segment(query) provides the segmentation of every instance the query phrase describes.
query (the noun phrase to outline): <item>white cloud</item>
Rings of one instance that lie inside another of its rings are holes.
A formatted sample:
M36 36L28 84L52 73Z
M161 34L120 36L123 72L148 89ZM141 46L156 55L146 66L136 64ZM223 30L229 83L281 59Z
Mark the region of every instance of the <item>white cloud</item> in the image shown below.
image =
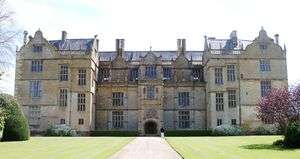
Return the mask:
M238 30L238 36L243 39L255 39L261 26L264 26L270 37L276 33L280 33L280 44L286 43L288 51L288 73L290 82L294 82L300 79L300 75L297 71L298 61L299 57L297 45L300 25L296 18L300 13L298 6L300 6L298 1L288 0L246 0L242 1L238 0L212 0L208 1L200 0L152 0L150 1L144 0L50 0L15 0L9 1L16 13L17 20L20 27L27 30L32 34L40 27L48 39L56 39L60 38L61 30L67 30L69 37L76 38L93 37L94 34L99 34L100 42L100 49L105 50L114 50L114 38L126 38L126 49L131 50L142 50L149 49L150 42L154 50L172 50L176 49L176 38L187 38L187 47L191 50L200 50L203 46L203 36L206 35L223 38L227 38L229 34L232 30Z

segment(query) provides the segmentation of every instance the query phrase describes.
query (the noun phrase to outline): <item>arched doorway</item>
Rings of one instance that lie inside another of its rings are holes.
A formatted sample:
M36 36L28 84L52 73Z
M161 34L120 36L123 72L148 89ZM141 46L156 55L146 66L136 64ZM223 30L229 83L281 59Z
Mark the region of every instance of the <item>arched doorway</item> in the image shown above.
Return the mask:
M157 123L154 121L147 121L144 125L145 134L148 135L146 134L153 135L157 134Z

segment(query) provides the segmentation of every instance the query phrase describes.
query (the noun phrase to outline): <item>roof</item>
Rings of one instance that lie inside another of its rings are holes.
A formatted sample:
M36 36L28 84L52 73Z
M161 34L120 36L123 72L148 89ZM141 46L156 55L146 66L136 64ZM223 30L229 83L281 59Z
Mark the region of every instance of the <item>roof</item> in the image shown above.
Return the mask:
M150 51L125 51L125 61L139 61ZM178 53L177 51L152 51L152 52L155 56L160 57L161 55L161 59L164 61L169 61L177 59ZM99 60L102 61L110 61L114 60L117 54L115 51L106 51L102 52L99 52ZM198 61L202 61L202 57L203 53L202 51L186 51L185 55L188 60Z
M250 40L246 40L236 39L237 40L231 39L224 39L208 38L207 41L209 48L215 50L244 50L246 46L252 43L254 41Z
M50 40L49 43L56 47L59 50L65 51L66 50L72 50L83 51L87 51L91 49L92 49L93 41L95 39L68 39L64 40Z

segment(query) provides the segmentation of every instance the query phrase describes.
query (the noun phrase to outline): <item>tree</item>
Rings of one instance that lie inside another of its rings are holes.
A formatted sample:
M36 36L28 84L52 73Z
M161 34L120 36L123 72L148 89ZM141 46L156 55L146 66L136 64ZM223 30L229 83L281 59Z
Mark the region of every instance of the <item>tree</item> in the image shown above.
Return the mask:
M0 0L0 79L4 72L5 73L8 68L13 62L15 50L14 51L16 41L18 36L20 32L14 27L14 20L13 16L14 12L10 10L5 0Z
M1 139L1 141L19 141L28 140L29 138L29 128L27 120L22 112L20 107L16 100L15 100L13 96L5 94L0 94L0 108L3 112L4 116L4 124L3 135Z
M298 121L300 118L299 119L300 109L300 85L290 89L286 88L275 88L271 89L269 93L264 97L260 100L257 106L258 112L257 117L263 121L270 121L274 123L278 124L281 131L285 131L287 126L290 122Z

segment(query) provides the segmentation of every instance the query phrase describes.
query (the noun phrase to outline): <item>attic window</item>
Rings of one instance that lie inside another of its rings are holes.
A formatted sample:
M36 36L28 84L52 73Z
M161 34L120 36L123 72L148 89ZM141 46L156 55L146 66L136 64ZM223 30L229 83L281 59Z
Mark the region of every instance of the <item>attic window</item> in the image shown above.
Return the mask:
M43 51L43 47L40 45L34 45L33 48L33 52L34 52L38 53Z

